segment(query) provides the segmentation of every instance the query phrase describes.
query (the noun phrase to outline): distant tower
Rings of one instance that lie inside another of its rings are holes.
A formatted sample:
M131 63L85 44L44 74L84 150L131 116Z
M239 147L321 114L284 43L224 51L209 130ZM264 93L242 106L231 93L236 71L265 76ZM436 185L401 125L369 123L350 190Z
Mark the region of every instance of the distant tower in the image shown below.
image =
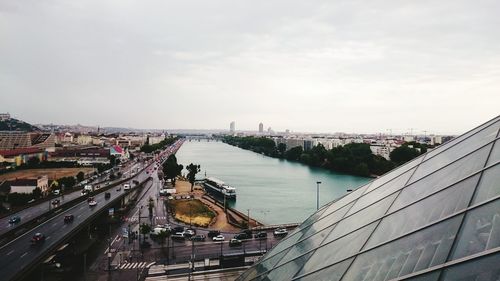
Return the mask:
M235 132L235 121L232 121L230 124L230 133L234 134Z
M264 127L263 123L260 123L259 126L259 133L263 133Z

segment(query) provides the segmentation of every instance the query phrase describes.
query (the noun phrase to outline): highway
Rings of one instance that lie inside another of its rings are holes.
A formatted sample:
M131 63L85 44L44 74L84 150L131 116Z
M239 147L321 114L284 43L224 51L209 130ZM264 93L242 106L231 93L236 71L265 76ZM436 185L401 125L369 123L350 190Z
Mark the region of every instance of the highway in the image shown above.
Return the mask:
M20 211L5 217L0 218L0 236L11 230L15 229L19 229L23 228L23 224L53 209L61 206L68 202L81 196L81 189L55 197L49 200L24 209ZM143 166L138 163L133 163L122 169L122 172L124 175L137 168L141 168ZM9 223L9 219L15 216L19 216L21 219L20 223L12 224ZM60 204L54 206L50 203L55 199L60 199ZM104 180L108 176L106 175L101 177L95 182L97 183ZM123 180L125 178L120 178L110 182L110 184ZM101 187L105 187L104 183L100 183Z
M86 221L91 218L96 216L98 212L106 209L113 204L110 203L125 192L122 187L119 191L115 188L108 189L112 196L107 201L103 192L94 196L97 206L90 207L86 201L79 203L72 207L57 214L50 219L21 235L4 245L0 249L0 255L3 257L0 269L0 275L2 280L13 280L21 270L33 265L49 253L47 251L55 248L75 230L80 227ZM40 232L46 236L45 242L32 246L30 242L34 234ZM145 180L150 176L148 173L149 167L130 180L137 180L141 182ZM64 216L70 214L74 215L74 221L70 223L64 223ZM170 148L160 155L161 157L166 156L173 150ZM152 161L149 166L153 165L154 161ZM132 185L133 189L137 187ZM175 145L180 146L177 142Z

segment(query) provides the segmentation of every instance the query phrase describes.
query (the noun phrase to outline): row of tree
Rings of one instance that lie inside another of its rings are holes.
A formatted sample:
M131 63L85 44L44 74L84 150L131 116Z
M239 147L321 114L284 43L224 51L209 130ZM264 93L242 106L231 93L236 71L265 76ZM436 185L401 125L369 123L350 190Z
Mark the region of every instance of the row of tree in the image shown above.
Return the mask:
M312 166L325 168L334 171L363 176L381 175L427 151L426 146L416 143L406 143L400 147L392 151L390 155L390 161L380 156L373 154L369 144L359 143L353 143L337 147L327 150L324 146L320 144L309 150L304 150L300 145L287 150L286 144L281 143L276 146L275 142L271 139L264 137L258 137L248 136L244 137L226 136L222 140L227 143L241 148L246 149L272 157L286 159L292 161L297 161Z
M162 169L165 178L171 180L173 186L175 186L176 178L181 175L181 173L184 167L183 165L178 163L175 155L171 154L163 164ZM197 173L200 172L200 165L195 164L191 163L185 167L189 171L186 177L191 184L191 192L193 192L194 185Z
M178 138L179 137L167 137L163 140L158 143L154 144L150 144L149 137L150 136L148 136L145 144L141 147L140 151L146 153L151 153L155 151L160 150L174 143Z

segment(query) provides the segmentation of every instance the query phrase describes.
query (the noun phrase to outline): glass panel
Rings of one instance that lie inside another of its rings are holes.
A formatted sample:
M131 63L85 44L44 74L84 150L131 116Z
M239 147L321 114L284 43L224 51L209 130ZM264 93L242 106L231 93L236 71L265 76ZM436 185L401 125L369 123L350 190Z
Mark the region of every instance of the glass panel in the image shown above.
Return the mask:
M342 262L321 270L312 274L295 279L293 280L308 281L336 281L340 280L340 279L349 266L353 259L352 258Z
M495 163L499 161L500 161L500 141L498 140L497 139L494 146L488 161L487 165L490 165Z
M357 189L343 197L342 197L337 201L332 204L331 205L325 212L324 214L325 216L339 209L347 204L352 202L359 198L368 187L371 184L367 184L367 185L361 187Z
M500 280L500 253L497 253L490 255L448 268L449 269L444 270L442 280L445 281L471 281L469 280L478 281L496 281Z
M251 268L250 268L249 272L245 272L246 277L240 280L251 280L255 278L259 275L272 269L277 262L283 257L286 252L282 252L264 261L259 262L259 263Z
M298 243L291 247L287 254L276 266L279 266L295 258L312 250L321 244L321 243L330 232L334 226L331 226L327 228Z
M408 207L403 209L384 218L374 232L364 249L368 249L376 245L393 239L405 233L407 233L459 211L467 208L474 190L473 186L477 183L480 174L461 182L458 184Z
M353 208L349 210L348 215L352 214L364 208L372 203L385 197L402 188L406 183L412 174L415 169L411 169L400 176L389 182L383 185L379 188L369 193L365 193L362 197L357 200Z
M357 257L342 280L388 280L402 276L440 264L444 263L451 247L462 218L462 214L455 217L428 228L369 251L357 256Z
M500 195L500 164L495 166L485 171L484 171L479 184L473 201L473 205L484 201L494 197Z
M452 259L457 259L500 246L500 200L495 201L468 212L465 219L463 228L460 233L458 242L453 252Z
M330 242L337 239L342 236L354 230L374 221L384 215L391 203L395 199L396 194L394 194L372 205L349 217L343 219L333 230L323 244Z
M355 202L351 202L351 203L336 211L325 217L323 217L315 223L311 225L309 229L305 234L304 232L303 238L310 236L310 235L323 229L326 227L336 223L342 219L347 211L351 208L354 203Z
M428 153L427 154L426 158L428 159L443 151L451 146L452 146L472 135L481 130L500 120L500 117L498 117L494 119L462 135L436 148Z
M289 236L282 240L264 256L262 260L266 260L270 258L278 253L295 244L303 235L309 228L306 228L302 230L290 236Z
M327 244L316 250L314 254L304 265L299 274L306 274L324 267L338 262L353 255L359 251L370 235L377 224L373 223L361 229L343 237L329 244Z
M367 193L375 189L388 182L409 170L420 164L423 158L424 157L419 157L411 161L406 163L402 166L401 166L378 178L371 184L367 191Z
M278 281L282 280L285 281L291 280L292 278L296 273L309 258L312 254L313 253L311 253L298 258L281 266L274 269L269 273L268 274L266 280Z
M404 188L399 196L391 208L391 212L399 209L434 192L438 191L454 183L459 180L476 172L483 168L491 145L489 145L465 157L458 161L453 163L418 181Z
M415 173L411 178L410 182L415 182L415 181L432 172L437 168L442 167L467 154L473 151L483 145L495 139L498 129L498 124L489 127L475 135L464 141L454 146L440 154L420 164Z
M323 213L327 210L327 207L325 206L321 208L316 212L314 213L296 228L293 232L289 233L289 236L293 235L295 233L300 230L305 228L316 221L319 217L321 217Z
M426 274L417 276L412 278L406 279L403 280L410 281L437 281L439 277L440 273L440 271L436 271Z

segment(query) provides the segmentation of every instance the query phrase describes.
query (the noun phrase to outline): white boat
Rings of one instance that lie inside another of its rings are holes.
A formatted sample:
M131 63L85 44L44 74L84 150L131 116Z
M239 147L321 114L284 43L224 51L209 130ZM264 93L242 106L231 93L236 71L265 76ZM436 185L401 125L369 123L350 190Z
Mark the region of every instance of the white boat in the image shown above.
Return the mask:
M225 196L227 199L236 198L236 188L230 186L226 184L222 181L218 179L211 177L207 178L206 178L203 184L205 188L208 192L214 192L218 194L218 195Z

